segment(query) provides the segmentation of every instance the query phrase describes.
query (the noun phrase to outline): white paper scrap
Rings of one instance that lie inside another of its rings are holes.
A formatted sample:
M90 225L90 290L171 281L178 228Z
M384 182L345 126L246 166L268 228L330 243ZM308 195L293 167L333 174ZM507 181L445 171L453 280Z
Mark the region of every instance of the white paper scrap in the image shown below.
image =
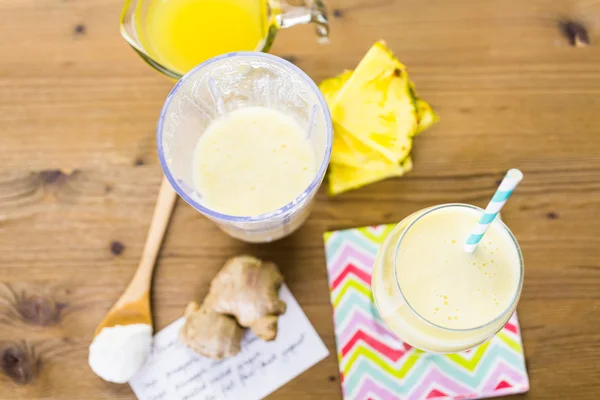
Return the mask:
M326 347L291 293L285 284L280 291L280 297L287 305L286 313L279 318L277 339L271 342L264 342L248 331L242 341L242 351L234 357L218 361L202 357L186 347L178 341L179 331L184 321L182 317L155 335L152 352L142 370L129 382L139 400L260 400L326 357L329 353Z

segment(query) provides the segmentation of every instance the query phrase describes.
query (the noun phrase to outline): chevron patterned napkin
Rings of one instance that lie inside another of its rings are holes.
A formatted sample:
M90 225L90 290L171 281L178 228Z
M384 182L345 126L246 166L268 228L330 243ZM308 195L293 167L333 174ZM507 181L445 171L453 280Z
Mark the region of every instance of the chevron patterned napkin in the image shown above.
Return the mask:
M489 341L471 350L459 353L442 355L427 353L410 347L395 336L386 326L379 315L373 302L370 286L371 270L378 248L394 225L380 225L325 233L324 237L335 328L340 373L345 400L411 400L434 399L474 399L500 396L526 392L529 386L518 322L516 313L503 329Z

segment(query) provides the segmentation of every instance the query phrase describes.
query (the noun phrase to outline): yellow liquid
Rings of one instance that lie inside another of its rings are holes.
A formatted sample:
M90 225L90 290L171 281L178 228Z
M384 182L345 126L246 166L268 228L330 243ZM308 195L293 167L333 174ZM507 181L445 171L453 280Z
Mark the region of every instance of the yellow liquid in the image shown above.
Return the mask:
M149 7L145 23L145 45L152 57L168 68L184 74L203 61L218 55L234 51L260 50L268 29L266 5L266 1L260 0L154 0Z
M291 202L308 187L316 174L316 164L314 152L309 141L305 139L305 132L292 117L279 111L263 107L249 107L236 110L214 120L200 137L195 148L194 159L195 185L202 196L204 204L217 212L238 216L254 216L273 211Z
M381 316L388 325L401 339L414 347L433 352L452 353L469 349L485 341L501 329L514 312L521 289L521 263L518 248L500 221L494 220L474 254L465 253L461 244L480 219L480 212L464 206L448 205L424 216L408 229L409 224L429 209L424 209L413 214L401 221L388 236L378 252L374 265L371 284L374 298ZM400 238L405 233L399 248Z

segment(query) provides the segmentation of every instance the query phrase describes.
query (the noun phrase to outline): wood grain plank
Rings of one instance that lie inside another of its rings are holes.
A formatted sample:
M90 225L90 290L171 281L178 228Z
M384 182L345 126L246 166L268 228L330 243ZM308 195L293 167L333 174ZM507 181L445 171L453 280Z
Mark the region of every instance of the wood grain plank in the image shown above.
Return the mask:
M330 199L320 190L311 218L297 233L277 243L250 246L233 240L179 199L160 257L152 294L158 330L180 316L188 300L204 296L211 278L230 255L247 252L278 262L293 293L325 342L332 355L269 397L275 399L341 399L322 236L326 230L393 222L422 207L445 202L467 202L483 206L507 168L521 167L527 176L502 214L522 245L526 267L525 285L519 309L531 386L529 394L515 398L596 400L600 395L600 251L597 244L600 231L600 3L596 0L507 0L503 2L488 0L328 0L332 30L331 45L317 46L310 26L280 32L272 52L291 59L317 82L354 66L373 42L383 37L408 68L419 92L441 115L440 123L414 140L415 170L406 177L385 181ZM134 399L130 388L104 383L86 367L87 347L96 325L124 289L139 260L161 177L155 150L155 124L163 101L173 83L144 65L120 37L117 28L121 2L114 0L5 0L0 3L0 63L0 122L3 129L0 160L0 399L80 399ZM591 46L574 49L559 27L565 19L579 22L588 30Z

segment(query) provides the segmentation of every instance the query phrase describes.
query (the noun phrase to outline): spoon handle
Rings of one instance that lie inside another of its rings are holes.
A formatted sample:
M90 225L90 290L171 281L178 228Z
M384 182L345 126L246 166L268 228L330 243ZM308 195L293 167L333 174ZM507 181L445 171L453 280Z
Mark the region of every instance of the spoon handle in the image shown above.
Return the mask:
M173 210L177 195L167 179L163 176L158 196L148 234L139 265L134 277L119 302L125 303L139 298L149 290L153 271L156 259Z

